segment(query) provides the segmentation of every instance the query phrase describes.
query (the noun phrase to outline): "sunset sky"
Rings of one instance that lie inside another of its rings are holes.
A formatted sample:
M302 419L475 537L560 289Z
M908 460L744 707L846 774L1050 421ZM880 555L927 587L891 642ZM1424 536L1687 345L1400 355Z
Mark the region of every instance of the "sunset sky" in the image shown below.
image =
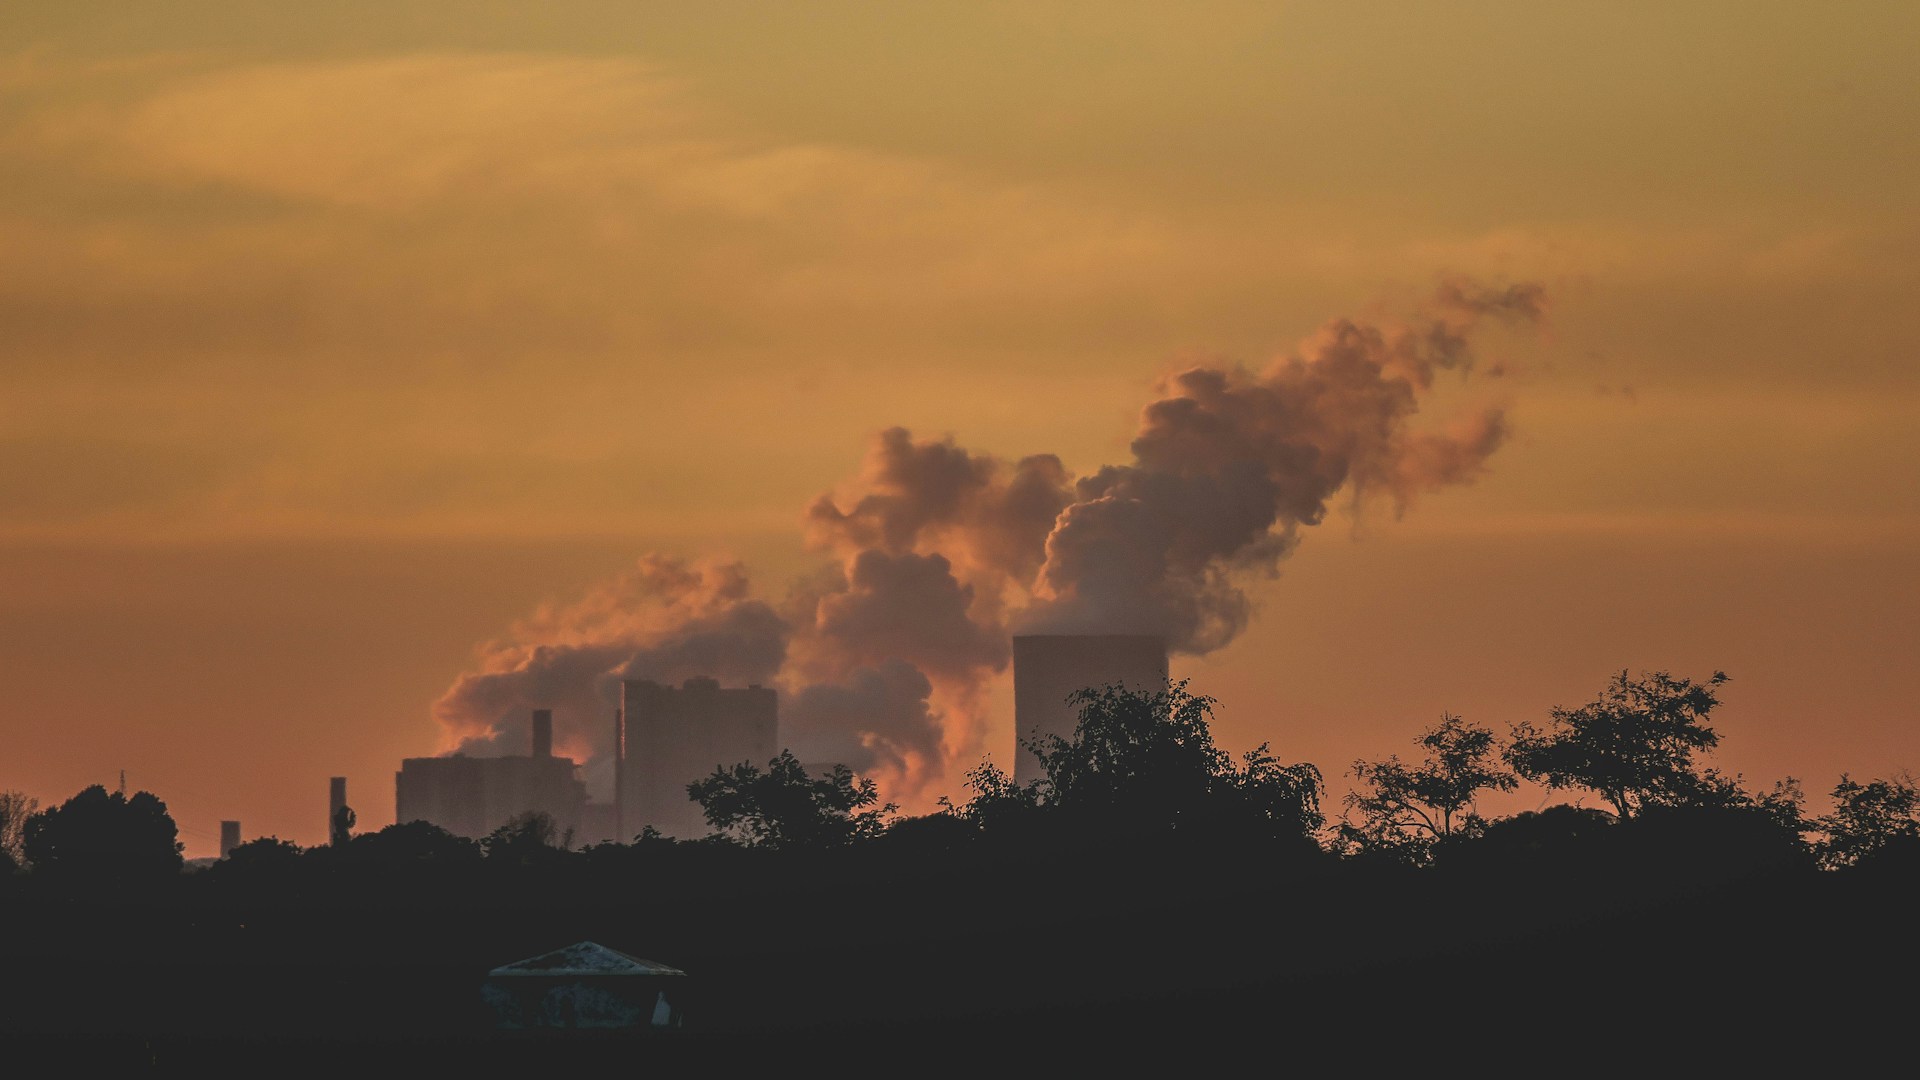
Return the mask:
M816 499L852 511L882 431L1003 463L1053 453L1071 478L1132 461L1142 413L1178 371L1314 356L1332 319L1393 332L1437 318L1470 337L1474 360L1435 378L1410 426L1484 451L1441 480L1336 494L1277 567L1239 572L1253 615L1225 644L1172 666L1218 702L1217 739L1322 767L1336 808L1352 759L1401 753L1446 711L1498 729L1588 701L1620 670L1727 675L1715 763L1760 787L1796 775L1821 811L1833 783L1920 768L1920 5L1877 3L910 3L709 4L401 2L112 4L15 0L0 10L0 782L53 803L94 782L155 791L175 811L190 857L215 853L220 819L308 845L323 840L327 776L345 775L363 828L391 822L398 761L455 746L450 687L539 645L578 646L595 632L652 641L671 614L626 612L642 557L745 565L751 595L782 611L854 566L852 541L823 534ZM946 747L903 800L922 811L984 753L1011 762L1011 683L985 643L977 694L930 671ZM1434 297L1533 289L1526 318L1468 317ZM798 637L788 656L819 680L879 669L886 656L823 659ZM941 553L979 604L988 592L967 542ZM1547 793L1526 788L1496 810L1533 809ZM1497 411L1505 439L1475 441Z

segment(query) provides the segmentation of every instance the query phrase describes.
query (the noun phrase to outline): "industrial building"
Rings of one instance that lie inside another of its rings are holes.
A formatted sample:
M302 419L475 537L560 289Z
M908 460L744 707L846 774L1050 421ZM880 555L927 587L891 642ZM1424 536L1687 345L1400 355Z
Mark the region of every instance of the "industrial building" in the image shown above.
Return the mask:
M552 712L543 709L533 711L531 755L482 758L459 755L404 759L396 778L396 822L426 821L468 838L481 839L516 816L531 811L548 813L561 836L571 833L578 839L587 808L585 788L571 759L552 756Z
M1078 721L1078 708L1067 701L1072 693L1084 689L1119 685L1133 691L1154 692L1165 688L1168 681L1168 653L1165 638L1149 635L1016 635L1013 640L1016 745L1014 779L1021 784L1045 777L1044 767L1023 743L1037 735L1071 738Z
M694 839L710 833L700 806L688 797L687 786L721 768L748 762L762 767L778 754L777 691L757 685L723 689L715 679L695 677L675 688L647 680L625 680L615 733L615 821L619 837L630 839L648 825L673 838Z

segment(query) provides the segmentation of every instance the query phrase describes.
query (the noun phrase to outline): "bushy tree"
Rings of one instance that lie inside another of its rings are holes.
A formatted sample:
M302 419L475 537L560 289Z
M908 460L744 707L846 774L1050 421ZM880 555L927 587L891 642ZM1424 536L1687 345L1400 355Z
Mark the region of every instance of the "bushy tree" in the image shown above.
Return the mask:
M546 812L529 810L513 816L478 842L488 859L527 862L548 859L572 846L571 830L562 833L552 816Z
M897 807L893 804L878 805L877 787L871 778L857 777L846 765L835 765L824 777L811 776L790 751L783 751L763 770L748 762L716 769L712 775L688 785L689 797L701 805L706 821L717 830L750 846L773 848L812 848L835 847L878 836Z
M296 873L303 853L298 844L275 837L260 837L234 846L226 857L211 868L208 874L216 880L225 881L231 879L258 881L284 880Z
M479 842L452 833L441 826L422 820L394 823L379 830L354 836L346 850L354 860L384 866L442 866L475 861L483 854ZM553 822L548 818L543 822L523 824L520 830L538 832L545 841L552 841Z
M1814 825L1825 834L1816 849L1821 865L1831 868L1853 866L1895 847L1920 852L1920 789L1910 775L1902 773L1887 779L1876 778L1863 784L1843 773L1832 795L1836 807L1831 814L1816 819Z
M36 873L124 881L158 878L176 873L181 868L183 844L179 841L177 828L163 801L145 790L130 796L93 784L57 807L41 811L27 820L23 832L23 850Z
M1622 670L1595 701L1575 709L1555 708L1545 728L1525 722L1514 725L1504 757L1520 775L1554 789L1580 788L1592 791L1608 804L1619 819L1629 819L1648 805L1681 805L1724 797L1715 774L1704 773L1695 767L1694 755L1713 750L1720 736L1707 724L1709 715L1718 702L1714 689L1728 680L1720 671L1703 684L1661 672L1645 673L1635 680Z
M1215 746L1210 732L1215 699L1190 693L1184 680L1148 693L1117 685L1079 690L1068 699L1081 710L1073 736L1044 735L1025 742L1045 768L1046 778L1037 793L1041 804L1087 828L1145 833L1193 830L1298 837L1318 830L1325 821L1320 811L1321 773L1311 764L1282 765L1263 744L1237 760ZM988 776L996 799L1025 799L1024 793Z
M1491 730L1469 724L1459 717L1444 713L1440 724L1421 735L1416 742L1427 752L1423 760L1415 764L1404 763L1394 754L1381 761L1355 760L1350 773L1362 786L1344 797L1346 812L1337 832L1336 845L1346 854L1383 854L1417 863L1429 862L1434 845L1451 837L1479 835L1486 823L1476 811L1477 794L1486 791L1513 791L1519 779L1500 764L1500 749Z
M940 803L947 811L984 832L1000 833L1034 821L1041 805L1043 781L1032 781L1025 785L1017 784L1011 776L988 759L965 774L967 786L974 794L964 803L956 805L946 795L940 798Z

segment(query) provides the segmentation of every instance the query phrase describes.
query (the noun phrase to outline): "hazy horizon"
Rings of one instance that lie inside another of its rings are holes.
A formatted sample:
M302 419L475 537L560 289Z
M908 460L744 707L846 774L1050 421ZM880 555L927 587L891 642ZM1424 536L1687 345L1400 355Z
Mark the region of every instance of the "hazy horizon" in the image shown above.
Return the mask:
M1837 780L1920 771L1920 675L1902 661L1920 646L1920 398L1914 81L1920 10L1892 5L1627 4L1573 11L1526 5L966 5L667 8L564 2L530 13L434 2L273 12L230 1L143 11L33 2L0 13L0 630L7 788L53 803L119 776L169 803L192 858L216 852L220 819L307 845L324 839L326 778L344 774L363 830L389 822L399 760L443 751L525 701L454 693L542 644L621 665L699 621L778 615L783 699L880 710L845 731L808 719L819 737L859 737L922 810L984 752L1011 761L1011 685L996 644L1018 620L1063 611L1107 625L1093 582L1132 608L1149 593L1192 644L1171 669L1220 701L1218 740L1322 767L1337 805L1351 760L1401 753L1445 712L1497 729L1592 700L1616 671L1727 672L1714 763L1760 787L1796 775L1818 809ZM1270 475L1340 482L1269 495L1275 527L1173 542L1176 585L1124 596L1125 574L1039 544L1048 508L1092 505L1102 467L1134 468L1135 496L1164 478L1230 474L1179 439L1141 454L1142 414L1184 369L1247 370L1237 403L1296 393L1276 359L1325 356L1330 321L1383 329L1386 373L1413 371L1394 329L1440 326L1474 356L1470 369L1426 337L1415 413L1362 394L1308 442L1349 467L1321 474L1269 442ZM886 491L873 457L895 427L911 447L965 450L976 492L903 525L859 500ZM647 556L740 562L749 576L670 594L630 577ZM1009 481L1033 454L1057 457L1025 503ZM949 617L918 640L892 612ZM1539 293L1498 318L1487 297ZM1547 793L1525 787L1502 810L1532 809Z

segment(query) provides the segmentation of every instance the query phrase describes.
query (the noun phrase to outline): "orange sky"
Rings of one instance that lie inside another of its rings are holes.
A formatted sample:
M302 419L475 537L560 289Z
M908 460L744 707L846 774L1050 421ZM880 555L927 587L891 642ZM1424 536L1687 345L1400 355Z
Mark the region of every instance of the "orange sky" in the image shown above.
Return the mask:
M1191 362L1267 363L1334 318L1398 319L1449 278L1542 284L1551 307L1539 326L1488 328L1476 380L1436 387L1434 417L1496 400L1513 431L1473 484L1328 518L1252 594L1258 613L1233 643L1174 668L1223 702L1216 733L1233 750L1261 741L1338 776L1354 757L1400 752L1445 710L1497 727L1589 700L1616 669L1726 670L1720 763L1763 785L1792 773L1818 798L1839 778L1919 770L1920 370L1920 155L1920 11L1905 5L1182 4L731 5L336 3L298 14L235 0L164 6L13 3L0 12L0 662L11 684L0 705L0 785L54 802L120 771L173 806L192 856L213 852L220 818L307 844L322 839L326 777L345 774L363 825L390 821L397 760L443 746L433 702L542 603L566 605L651 552L743 558L770 600L832 555L806 547L802 514L822 492L849 494L871 438L892 425L1007 459L1050 451L1077 474L1122 461L1157 378ZM985 696L983 747L1011 744L1004 677Z

